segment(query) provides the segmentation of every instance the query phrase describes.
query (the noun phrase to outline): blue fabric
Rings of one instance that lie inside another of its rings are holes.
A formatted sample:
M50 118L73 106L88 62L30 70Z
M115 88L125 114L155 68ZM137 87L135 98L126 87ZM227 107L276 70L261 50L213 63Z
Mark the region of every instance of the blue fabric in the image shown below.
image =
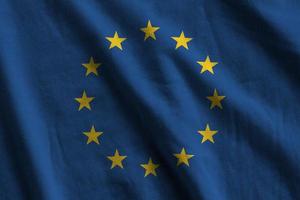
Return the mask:
M300 2L295 0L275 0L271 1L255 0L240 1L232 0L152 0L148 1L134 0L73 1L1 0L0 12L0 199L16 200L21 199L71 200L78 199L145 199L150 200L173 199L195 200L272 199L300 199L300 105ZM83 89L96 99L92 102L92 110L78 110L78 104L73 98L81 97ZM85 69L81 66L92 56L100 63L99 76L85 76ZM200 66L196 62L208 56L219 63L214 69L215 74L206 73L200 74ZM227 97L222 101L223 109L210 109L210 103L205 97L212 95L214 88ZM115 148L128 157L123 161L124 169L116 168L110 169L111 162L105 157L114 154ZM196 132L205 128L206 123L219 132L214 137L215 143L207 142L201 143L201 136ZM93 124L102 133L99 144L86 144L86 136L81 133L89 130ZM176 158L172 155L179 152L182 147L195 156L189 160L190 166L176 166ZM192 37L188 50L181 48L175 50L175 42L170 37L179 35L182 29L187 37ZM115 48L110 50L106 37L111 37L115 31L128 39L122 43L123 51ZM140 28L145 27L149 18L154 26L159 26L155 40L144 41L144 35ZM144 176L144 169L139 165L147 162L150 157L161 166L157 170L157 176Z

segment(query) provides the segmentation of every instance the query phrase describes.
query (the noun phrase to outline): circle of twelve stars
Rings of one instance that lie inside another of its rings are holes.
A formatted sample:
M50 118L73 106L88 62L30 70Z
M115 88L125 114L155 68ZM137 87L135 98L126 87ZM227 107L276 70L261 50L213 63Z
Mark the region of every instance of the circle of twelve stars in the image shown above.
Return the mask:
M107 159L111 161L111 169L118 167L123 169L123 161L128 157L120 154L117 148L112 156L107 156ZM96 97L88 97L86 91L83 91L82 97L74 98L79 104L78 110L86 109L91 110L91 103ZM214 135L218 133L217 129L212 131L208 123L204 130L199 130L198 132L202 137L201 143L208 142L214 143ZM95 126L92 126L90 130L82 133L87 137L87 144L94 143L99 145L99 137L103 135L103 132L96 131ZM179 153L174 153L173 156L177 158L177 166L184 165L189 166L189 160L195 155L189 154L186 151L183 147ZM91 74L98 76L98 69L102 64L96 62L92 56L88 63L81 64L86 70L86 76L89 76ZM212 62L208 55L204 61L196 61L202 67L200 72L201 74L206 72L209 73L214 74L213 68L219 63L217 62ZM222 106L221 101L226 97L219 95L215 88L212 96L205 97L210 101L210 109L218 108L222 110ZM149 20L146 27L139 29L145 34L144 41L148 39L156 40L155 32L161 28L159 27L152 26L151 21ZM113 37L105 37L110 43L109 49L116 48L123 50L122 43L128 38L123 38L119 36L118 32L115 32ZM150 157L147 163L139 165L145 170L144 178L150 175L157 176L156 170L160 165L154 163ZM175 50L181 47L188 50L188 44L193 38L186 37L183 31L178 37L171 37L176 43Z

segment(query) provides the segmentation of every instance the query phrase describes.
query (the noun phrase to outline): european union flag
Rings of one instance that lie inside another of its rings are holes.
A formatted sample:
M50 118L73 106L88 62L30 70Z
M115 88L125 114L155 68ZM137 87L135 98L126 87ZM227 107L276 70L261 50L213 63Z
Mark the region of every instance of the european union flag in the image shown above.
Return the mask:
M272 200L291 200L300 198L300 1L292 0L147 0L69 0L1 0L0 12L0 200L97 200L162 200L166 199L179 200L251 200L255 199Z

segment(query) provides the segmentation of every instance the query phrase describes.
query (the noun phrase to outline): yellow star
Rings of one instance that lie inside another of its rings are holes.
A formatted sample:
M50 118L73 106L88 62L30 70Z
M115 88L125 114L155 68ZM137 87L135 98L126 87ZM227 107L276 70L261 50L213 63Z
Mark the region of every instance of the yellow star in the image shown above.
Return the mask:
M196 62L202 66L201 73L205 73L203 72L208 71L213 74L214 74L213 67L214 67L219 63L217 62L211 62L210 58L211 57L207 56L205 61L198 61Z
M154 39L155 41L156 39L155 32L161 28L159 27L154 27L151 25L151 21L149 20L148 19L147 27L139 29L145 33L144 41L148 38L150 37Z
M120 44L128 38L120 38L117 32L115 32L113 37L106 37L107 40L111 43L109 49L111 49L115 47L117 47L122 50L122 44Z
M91 102L93 101L94 97L87 97L86 93L84 90L82 97L80 98L75 98L76 101L79 102L80 105L78 110L80 111L81 109L86 108L90 110L91 110L90 103Z
M147 175L151 174L155 176L157 175L155 170L159 167L159 164L155 164L153 163L151 157L148 162L148 164L141 164L141 168L142 166L145 170L145 174L144 177L149 176Z
M95 128L93 125L90 131L91 132L84 132L82 133L88 137L87 144L92 143L90 142L94 142L98 144L99 144L99 142L98 137L102 135L104 133L102 132L96 132Z
M211 101L211 104L210 109L214 108L216 106L220 108L221 110L222 108L222 106L221 101L226 97L224 96L219 96L216 89L215 88L213 96L208 96L207 99Z
M170 37L177 42L175 50L176 49L177 49L182 46L187 49L188 49L188 47L187 43L191 41L192 39L193 38L189 38L185 37L184 32L182 31L179 37Z
M108 159L112 161L111 169L112 169L117 166L118 166L123 169L123 166L122 161L128 156L123 156L119 155L119 153L117 149L116 148L114 156L107 156Z
M180 164L184 164L188 166L189 166L189 159L190 159L195 155L186 154L186 152L184 148L183 147L180 153L181 154L172 154L178 159L177 164L178 167Z
M93 57L91 57L89 61L89 63L85 63L81 65L87 69L86 71L86 75L87 77L90 73L94 73L97 77L98 75L97 68L102 64L100 63L95 63Z
M206 129L201 131L201 130L197 132L203 136L202 142L200 143L203 143L208 140L212 142L213 144L214 142L213 136L219 131L214 130L210 130L209 124L207 124L206 127Z

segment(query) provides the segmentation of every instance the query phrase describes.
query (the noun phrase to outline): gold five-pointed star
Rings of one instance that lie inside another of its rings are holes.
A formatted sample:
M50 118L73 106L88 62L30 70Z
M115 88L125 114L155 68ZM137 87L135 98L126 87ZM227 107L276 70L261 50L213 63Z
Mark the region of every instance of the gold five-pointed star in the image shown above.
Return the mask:
M84 108L88 108L87 109L91 110L90 102L91 103L93 101L94 97L87 97L86 93L84 90L82 97L80 98L75 98L76 101L79 102L80 106L79 104L79 109L78 109L79 111Z
M154 27L151 25L151 21L149 20L148 19L147 27L139 29L145 33L144 41L148 39L150 37L154 39L155 41L156 39L155 32L161 28L159 27Z
M205 61L198 61L196 62L202 66L201 73L205 73L203 72L208 71L213 74L214 74L213 67L214 67L219 63L217 62L211 62L210 58L211 57L207 56Z
M97 77L98 75L97 68L102 64L100 63L95 63L94 59L92 56L89 61L89 63L83 63L82 66L86 68L86 75L87 77L90 73L94 73Z
M219 96L217 91L215 88L213 96L208 96L207 99L211 101L211 104L210 109L214 108L216 106L222 109L222 106L221 101L226 97L224 96Z
M128 156L121 156L118 151L116 148L114 156L107 156L108 159L112 161L111 169L112 169L117 166L118 166L123 169L123 166L122 161Z
M155 176L157 175L155 170L159 167L159 164L155 164L153 163L151 157L148 162L148 164L141 164L141 168L142 166L145 170L145 174L144 177L149 176L147 175L151 174Z
M88 137L87 144L92 143L90 142L95 142L96 144L100 144L99 143L98 137L102 135L104 133L102 132L98 132L96 131L94 126L93 125L90 131L91 132L84 132L82 133Z
M219 131L215 130L210 130L209 124L207 124L206 127L206 129L201 131L201 130L197 132L203 136L201 144L202 143L203 143L208 140L212 142L213 144L214 142L213 136Z
M181 152L178 154L172 154L178 159L177 164L178 167L180 164L184 164L188 166L189 166L189 159L190 159L195 155L186 154L186 152L184 148L182 148Z
M106 37L107 40L111 43L109 49L111 49L115 47L117 47L122 50L122 42L123 42L128 38L120 38L117 32L115 32L113 37Z
M175 50L176 49L177 49L182 46L187 49L188 49L188 44L186 44L192 40L192 38L189 38L185 37L184 32L182 31L179 37L170 37L177 42Z

